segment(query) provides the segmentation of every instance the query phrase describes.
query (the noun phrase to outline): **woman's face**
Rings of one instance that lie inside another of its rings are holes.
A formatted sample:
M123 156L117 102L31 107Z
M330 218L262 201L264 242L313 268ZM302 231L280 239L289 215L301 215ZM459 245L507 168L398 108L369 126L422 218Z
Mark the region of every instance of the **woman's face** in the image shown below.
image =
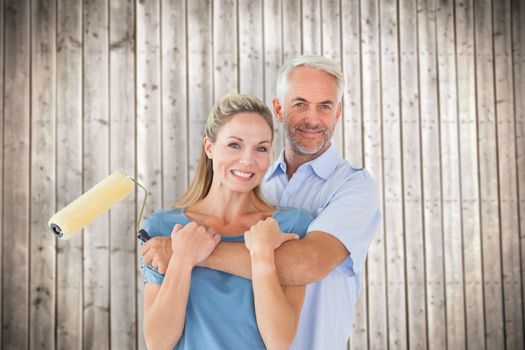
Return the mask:
M213 160L214 182L218 181L222 185L236 192L248 192L254 189L261 181L270 163L271 139L272 135L270 127L258 113L237 113L218 131L216 142L212 143L205 137L204 145L207 156Z

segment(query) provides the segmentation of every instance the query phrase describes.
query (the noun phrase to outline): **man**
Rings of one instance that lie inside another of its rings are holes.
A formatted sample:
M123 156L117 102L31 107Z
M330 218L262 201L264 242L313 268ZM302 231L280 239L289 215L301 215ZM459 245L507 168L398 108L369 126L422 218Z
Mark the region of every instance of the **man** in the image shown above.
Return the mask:
M287 242L275 251L276 264L282 285L301 285L308 284L299 327L291 349L345 349L351 330L355 304L359 292L366 255L380 219L377 188L367 170L353 167L347 162L341 159L331 142L333 132L342 112L341 100L344 86L344 79L338 66L332 61L320 56L300 56L284 64L277 77L277 97L272 101L276 119L283 124L285 132L285 146L276 162L269 168L262 185L264 196L274 205L284 207L301 207L311 211L316 217L309 227L306 238ZM250 256L243 244L221 242L202 266L250 278ZM171 254L171 244L164 238L154 238L142 247L144 263L154 265L162 274Z

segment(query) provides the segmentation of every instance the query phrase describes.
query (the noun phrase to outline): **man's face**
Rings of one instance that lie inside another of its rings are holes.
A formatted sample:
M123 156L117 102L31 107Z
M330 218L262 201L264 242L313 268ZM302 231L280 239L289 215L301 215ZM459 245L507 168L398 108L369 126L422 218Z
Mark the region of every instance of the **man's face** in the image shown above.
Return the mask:
M291 70L287 92L283 106L279 100L274 100L274 110L277 120L283 123L286 133L287 147L293 152L302 156L316 156L322 153L329 147L335 126L340 117L341 111L341 105L337 99L337 81L335 77L327 73L311 67L298 67Z

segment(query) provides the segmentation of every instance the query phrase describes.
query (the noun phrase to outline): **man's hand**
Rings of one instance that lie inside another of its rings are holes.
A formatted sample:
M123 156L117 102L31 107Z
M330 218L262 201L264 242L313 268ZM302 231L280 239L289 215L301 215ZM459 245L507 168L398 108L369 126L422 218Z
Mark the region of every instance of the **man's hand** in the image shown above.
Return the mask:
M141 247L140 252L143 257L143 262L145 265L149 265L157 269L159 273L164 274L166 273L167 267L170 259L172 255L172 241L170 236L162 237L158 236L150 239Z

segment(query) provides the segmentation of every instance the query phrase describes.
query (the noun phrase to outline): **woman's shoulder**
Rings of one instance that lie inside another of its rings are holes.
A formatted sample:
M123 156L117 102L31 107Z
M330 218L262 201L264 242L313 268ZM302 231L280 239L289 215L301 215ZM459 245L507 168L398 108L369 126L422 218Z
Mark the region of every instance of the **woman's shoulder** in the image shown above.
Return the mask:
M151 237L156 236L166 236L170 234L172 229L175 224L182 224L184 225L188 223L188 219L184 213L184 208L168 208L166 209L161 209L154 212L145 220L144 224L144 228L148 233Z
M301 208L282 207L278 207L273 216L275 220L279 223L282 232L286 232L299 234L302 238L307 231L309 224L313 221L314 217L312 213L305 209Z

